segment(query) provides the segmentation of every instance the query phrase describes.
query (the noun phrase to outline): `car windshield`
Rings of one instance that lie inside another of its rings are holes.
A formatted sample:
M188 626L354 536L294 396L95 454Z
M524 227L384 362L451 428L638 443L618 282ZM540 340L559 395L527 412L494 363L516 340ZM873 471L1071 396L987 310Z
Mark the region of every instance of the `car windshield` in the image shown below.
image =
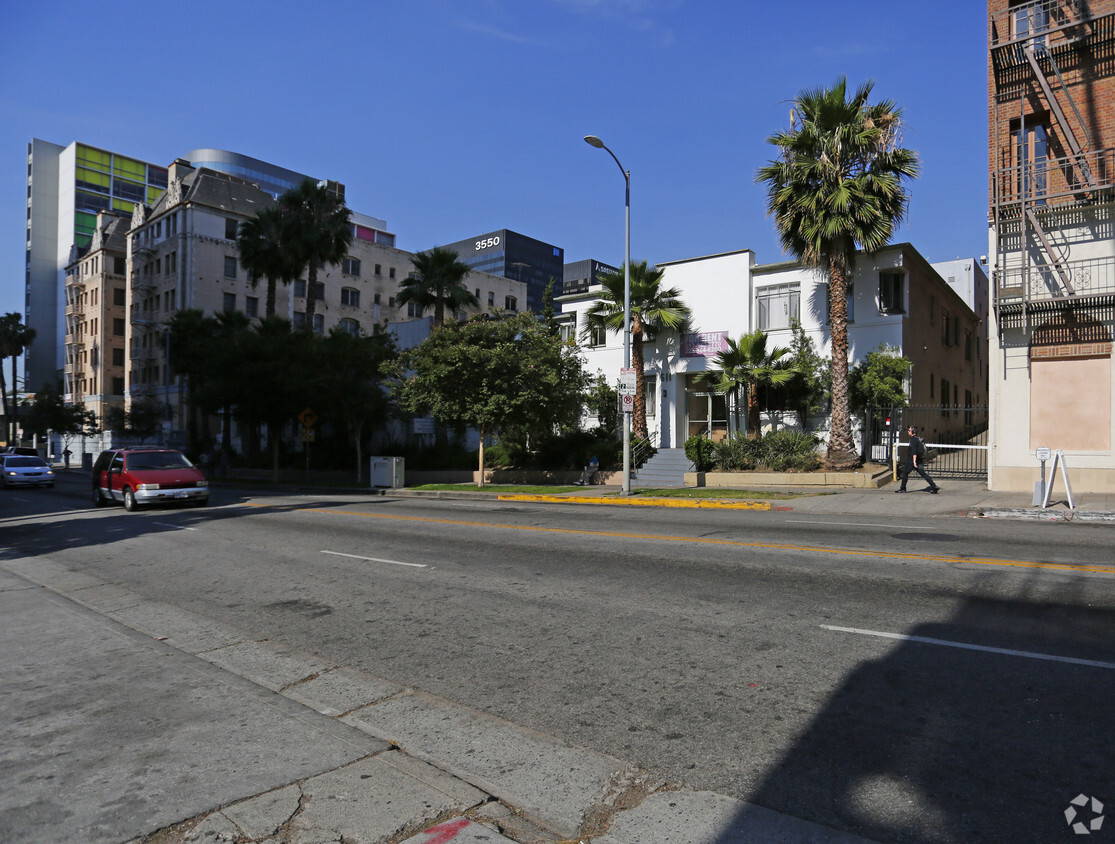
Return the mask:
M179 452L166 451L168 452L135 453L128 456L128 469L133 470L161 470L191 467L193 464Z
M17 457L9 457L4 460L4 465L6 468L21 467L43 467L47 464L39 457L19 456Z

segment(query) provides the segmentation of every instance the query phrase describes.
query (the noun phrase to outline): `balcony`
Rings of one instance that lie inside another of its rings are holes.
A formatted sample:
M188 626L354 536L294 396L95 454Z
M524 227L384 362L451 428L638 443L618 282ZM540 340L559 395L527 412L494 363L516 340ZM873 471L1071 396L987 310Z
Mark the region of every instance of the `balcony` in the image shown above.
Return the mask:
M1084 204L1110 200L1115 181L1115 149L1104 149L1040 161L998 170L995 175L993 202L998 204L1002 217L1020 216L1023 203L1030 208Z
M1070 293L1065 287L1058 267L1047 265L1010 268L994 271L996 306L1016 311L1022 306L1037 302L1043 302L1060 305L1078 301L1089 301L1115 296L1115 256L1110 257L1064 262L1060 265L1074 292Z
M66 303L64 314L67 317L74 317L84 315L84 305L79 301L75 301Z
M156 279L153 273L143 272L137 272L132 274L132 290L139 292L148 292L156 288Z
M1032 2L1014 5L998 14L990 16L990 46L994 49L1016 45L1033 38L1054 45L1059 41L1072 40L1090 32L1087 23L1096 19L1085 0L1032 0Z

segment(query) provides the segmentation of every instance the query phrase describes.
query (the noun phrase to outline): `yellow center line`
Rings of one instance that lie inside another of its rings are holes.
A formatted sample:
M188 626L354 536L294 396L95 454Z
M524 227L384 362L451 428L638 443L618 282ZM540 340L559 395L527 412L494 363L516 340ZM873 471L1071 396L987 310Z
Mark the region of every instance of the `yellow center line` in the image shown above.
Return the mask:
M1115 574L1115 567L1095 564L1065 564L990 558L966 557L859 549L838 548L784 543L747 542L736 540L616 531L559 528L480 522L462 520L377 513L368 513L318 508L295 508L299 512L445 525L556 534L578 535L620 539L633 539L763 549L821 553L846 556L865 555L878 558L1012 567L1047 570ZM270 509L276 505L250 503L244 502L244 506Z

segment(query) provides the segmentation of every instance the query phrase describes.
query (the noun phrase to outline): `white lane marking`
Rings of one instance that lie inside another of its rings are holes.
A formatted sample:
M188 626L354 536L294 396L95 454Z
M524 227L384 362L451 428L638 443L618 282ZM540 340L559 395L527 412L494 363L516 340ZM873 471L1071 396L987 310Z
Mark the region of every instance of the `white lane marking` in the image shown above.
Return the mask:
M320 553L333 555L366 561L383 563L410 567L423 568L429 567L427 565L421 564L369 557L338 552L323 549Z
M843 526L867 526L884 528L927 529L924 525L918 526L872 523L860 523L829 521L794 519L788 519L787 522L821 524Z
M168 523L156 522L156 525L164 526L181 530L190 530L194 531L201 530L197 528L178 525L172 523Z
M1115 663L1059 656L979 645L901 634L825 625L819 625L824 629L837 632L845 632L919 643L930 644L1014 656L1115 670Z

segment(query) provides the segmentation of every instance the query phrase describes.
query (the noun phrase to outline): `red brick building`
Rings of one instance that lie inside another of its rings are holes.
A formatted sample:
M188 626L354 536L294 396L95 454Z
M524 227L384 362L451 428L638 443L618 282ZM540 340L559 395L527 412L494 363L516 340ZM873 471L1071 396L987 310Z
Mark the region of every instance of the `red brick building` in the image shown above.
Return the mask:
M989 243L992 272L991 353L991 446L989 486L994 489L1030 490L1039 474L1036 448L1063 449L1073 490L1115 492L1115 399L1112 348L1115 319L1115 0L989 0L988 67L990 208Z

